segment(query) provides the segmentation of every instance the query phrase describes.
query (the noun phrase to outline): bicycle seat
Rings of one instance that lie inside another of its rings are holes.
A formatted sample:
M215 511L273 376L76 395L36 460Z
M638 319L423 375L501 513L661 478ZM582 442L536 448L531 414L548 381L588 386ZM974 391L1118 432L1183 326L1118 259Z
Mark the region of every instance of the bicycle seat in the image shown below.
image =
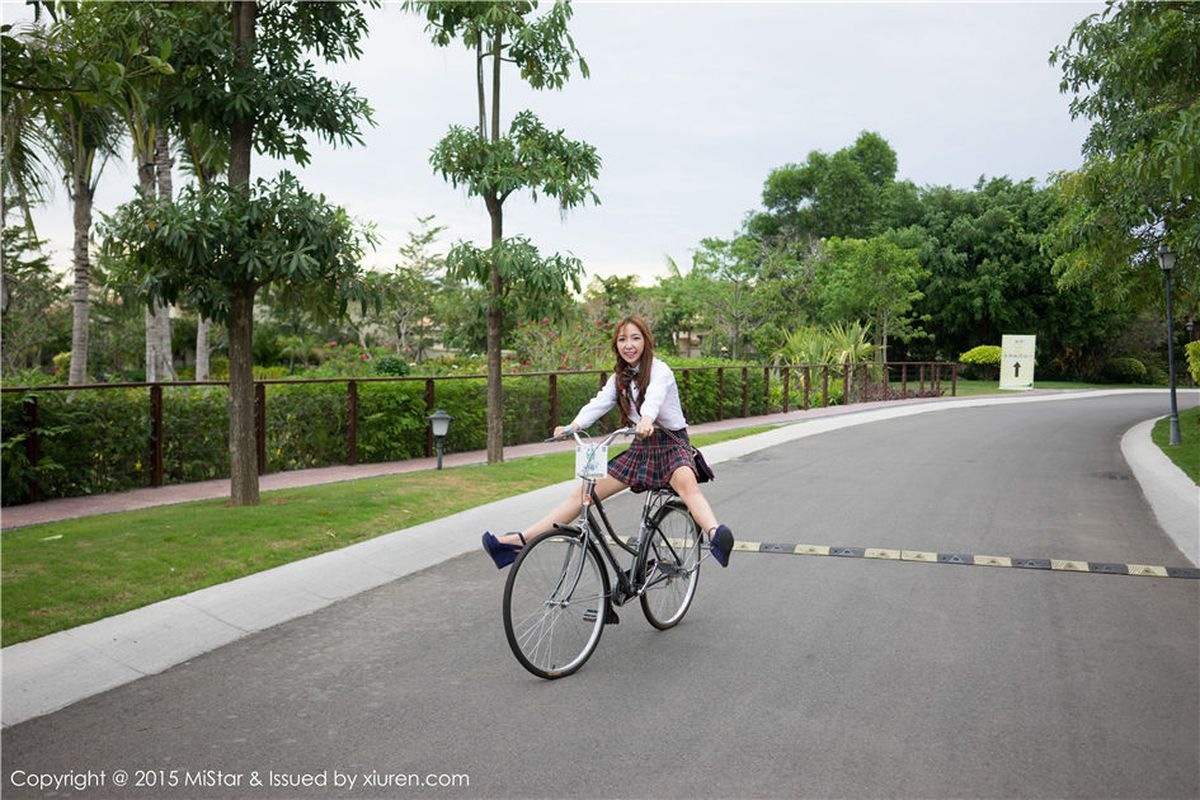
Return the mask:
M678 497L678 495L670 485L653 490L656 492L674 497Z

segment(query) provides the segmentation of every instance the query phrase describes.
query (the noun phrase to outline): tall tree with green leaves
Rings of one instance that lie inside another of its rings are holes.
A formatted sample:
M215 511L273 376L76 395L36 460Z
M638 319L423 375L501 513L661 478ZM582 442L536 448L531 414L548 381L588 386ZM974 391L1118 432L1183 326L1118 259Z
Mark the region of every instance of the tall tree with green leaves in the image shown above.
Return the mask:
M371 121L371 107L350 87L317 74L312 55L331 63L358 57L367 25L362 5L343 3L293 3L238 0L223 6L230 24L207 59L190 61L172 98L174 119L183 131L198 123L229 141L228 182L182 193L178 209L144 197L120 209L108 230L114 257L129 266L126 276L137 283L143 296L173 302L182 297L203 315L226 324L229 340L231 499L235 505L256 504L259 498L252 367L253 315L257 293L271 288L282 301L343 310L348 299L363 300L366 292L358 259L374 235L353 225L344 211L303 190L288 172L274 180L251 183L251 150L308 163L307 135L315 135L334 144L362 143L360 124Z
M1165 244L1178 254L1174 277L1176 311L1195 316L1200 289L1200 4L1185 2L1109 2L1103 12L1087 16L1074 28L1067 43L1053 50L1049 60L1063 68L1062 92L1072 94L1071 116L1093 121L1082 151L1087 160L1079 170L1060 175L1056 183L1069 210L1048 240L1057 254L1056 269L1063 285L1090 287L1099 302L1114 308L1147 309L1161 307L1163 291L1156 250Z
M761 266L760 242L747 235L730 240L707 238L702 240L700 248L695 253L693 267L688 276L693 288L702 299L705 321L708 328L729 344L732 358L742 359L747 338L752 329L762 321L761 305L756 302L755 292Z
M908 336L912 331L912 306L923 295L917 287L928 273L920 264L915 250L902 248L883 235L866 240L834 238L828 241L817 267L817 283L826 318L831 322L867 319L871 321L881 360L887 361L890 336Z
M435 224L433 214L417 218L419 229L408 232L408 240L399 249L400 258L391 271L375 276L381 298L381 309L375 317L395 335L403 357L419 361L424 359L426 350L433 342L437 298L444 274L445 258L432 250L445 226Z
M502 74L504 63L516 64L521 79L534 89L561 89L576 67L585 78L589 70L566 27L572 15L570 0L557 0L545 14L535 15L538 3L531 1L450 2L410 0L404 6L423 15L433 42L440 47L459 40L476 58L477 123L470 127L454 125L433 151L429 161L454 187L464 186L470 195L482 198L491 220L490 248L484 249L462 241L447 254L447 268L455 275L487 288L487 451L489 464L503 461L503 397L501 355L506 299L518 295L522 303L535 306L542 301L555 305L571 286L578 292L582 266L576 258L556 254L545 258L525 237L504 238L503 205L513 192L528 190L536 200L539 193L555 198L563 211L598 199L591 185L599 173L600 159L592 146L547 128L531 111L517 112L506 134L502 134L501 117ZM485 77L485 66L490 58L490 93Z
M791 243L801 253L806 253L817 239L832 237L866 238L889 228L909 224L916 212L916 189L910 182L896 182L897 155L882 135L865 130L857 138L854 144L830 154L812 150L803 164L788 164L771 171L765 183L762 196L765 212L750 216L747 227L749 233L775 243Z

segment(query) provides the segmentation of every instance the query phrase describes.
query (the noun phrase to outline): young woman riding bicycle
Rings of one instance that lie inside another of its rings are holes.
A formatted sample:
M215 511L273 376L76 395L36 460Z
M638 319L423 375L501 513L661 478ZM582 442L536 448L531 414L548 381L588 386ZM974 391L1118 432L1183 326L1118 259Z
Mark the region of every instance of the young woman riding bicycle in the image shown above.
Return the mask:
M699 487L695 464L691 453L676 380L670 367L653 356L653 338L646 323L635 315L622 320L614 329L612 347L616 360L613 375L567 427L577 431L589 427L615 406L619 406L623 425L636 425L637 437L626 451L608 461L608 476L595 483L595 494L602 500L626 488L639 492L669 486L685 503L693 519L709 537L711 552L720 564L726 567L735 542L730 528L719 523ZM557 507L522 531L496 536L489 532L483 533L483 547L499 569L513 563L523 546L560 524L570 522L579 512L579 492L574 488ZM560 425L553 433L558 436L568 429Z

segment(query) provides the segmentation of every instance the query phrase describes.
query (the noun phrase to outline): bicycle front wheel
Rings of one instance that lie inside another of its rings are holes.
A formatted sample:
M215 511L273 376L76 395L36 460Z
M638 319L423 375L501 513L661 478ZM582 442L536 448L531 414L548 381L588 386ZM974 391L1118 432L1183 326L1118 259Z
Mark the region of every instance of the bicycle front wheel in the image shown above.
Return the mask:
M701 558L701 539L699 529L685 507L667 503L655 514L646 546L644 591L640 598L643 611L649 623L662 631L673 627L683 618L691 604L698 583Z
M582 533L559 531L542 536L523 548L508 577L504 595L503 612L506 635L516 659L531 673L546 679L553 679L572 674L584 664L597 647L605 623L609 592L607 575L593 546Z

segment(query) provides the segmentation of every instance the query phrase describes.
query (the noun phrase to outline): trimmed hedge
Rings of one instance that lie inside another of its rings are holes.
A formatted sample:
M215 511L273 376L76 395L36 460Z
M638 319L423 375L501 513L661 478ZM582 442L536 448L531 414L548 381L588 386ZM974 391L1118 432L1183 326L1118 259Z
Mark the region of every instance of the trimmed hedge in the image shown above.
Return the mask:
M34 390L3 394L0 421L3 505L27 503L35 477L41 499L117 492L151 485L151 420L148 388L80 389L71 392ZM265 385L266 460L268 472L335 465L347 463L348 393L346 381L327 383L274 383ZM164 478L166 485L228 477L228 388L223 386L189 387L163 386ZM358 381L357 453L361 464L424 457L428 426L424 380ZM764 367L750 366L743 381L741 366L718 360L688 361L673 363L689 423L699 423L741 416L743 386L747 395L747 415L758 415L782 410L782 372L770 370L770 399L764 397ZM504 442L506 446L545 439L554 424L566 425L600 388L599 374L557 375L558 420L550 421L547 376L505 377ZM446 452L480 451L486 447L486 378L435 380L435 403L454 417L446 443ZM36 398L40 463L33 469L26 456L27 427L24 402ZM792 369L789 408L800 409L803 400L802 371ZM840 367L830 368L830 405L842 403L843 386ZM719 410L718 371L685 371L690 366L709 365L724 367L724 402ZM593 427L593 433L611 430L620 423L616 409ZM821 405L819 369L813 373L810 405Z
M1185 350L1189 373L1194 385L1200 385L1200 341L1192 341L1185 344Z

